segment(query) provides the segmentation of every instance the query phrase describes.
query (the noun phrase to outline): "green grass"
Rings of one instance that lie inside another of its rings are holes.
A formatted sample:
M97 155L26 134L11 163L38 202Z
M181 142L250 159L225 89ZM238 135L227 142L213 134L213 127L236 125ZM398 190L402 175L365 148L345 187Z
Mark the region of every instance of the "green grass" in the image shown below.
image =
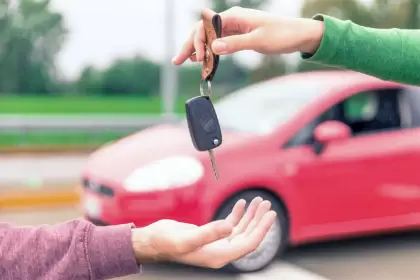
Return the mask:
M59 96L55 97L43 96L24 97L18 96L0 96L0 114L93 114L97 113L128 114L136 113L143 114L158 114L162 112L162 101L160 97L113 97ZM176 112L183 113L184 109L185 98L178 98L175 107Z
M56 132L58 133L50 132L32 132L24 135L16 133L4 133L0 134L0 145L4 147L17 146L53 146L57 145L61 146L72 145L102 145L108 142L116 140L125 136L127 136L127 133L115 132L88 133L86 132Z
M55 97L43 96L24 97L20 96L0 96L0 114L19 114L28 115L32 114L51 115L51 117L56 114L69 114L73 115L84 114L160 114L162 111L162 101L160 97L145 98L146 97L113 97L59 96ZM5 132L0 132L0 146L38 146L71 145L101 145L127 135L121 132L98 132L94 133L84 132L29 132L24 134ZM182 114L185 112L184 105L186 98L179 97L174 108L176 112Z

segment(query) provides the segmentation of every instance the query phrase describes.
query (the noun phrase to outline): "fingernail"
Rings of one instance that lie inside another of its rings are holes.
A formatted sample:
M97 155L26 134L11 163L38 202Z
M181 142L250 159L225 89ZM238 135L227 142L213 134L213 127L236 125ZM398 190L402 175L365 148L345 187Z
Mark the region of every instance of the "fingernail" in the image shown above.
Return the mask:
M173 57L171 61L173 62L171 63L175 63L177 57L175 57L177 56Z
M212 49L215 53L220 54L222 54L226 52L227 50L227 43L225 41L221 40L215 40L212 45Z

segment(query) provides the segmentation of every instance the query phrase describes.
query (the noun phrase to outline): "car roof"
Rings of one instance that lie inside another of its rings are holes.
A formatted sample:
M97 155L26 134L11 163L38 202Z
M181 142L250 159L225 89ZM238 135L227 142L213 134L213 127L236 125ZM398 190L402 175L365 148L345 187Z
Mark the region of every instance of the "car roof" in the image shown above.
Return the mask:
M353 84L356 82L380 82L381 80L377 78L361 73L352 71L344 70L324 70L320 71L311 71L305 72L295 73L274 78L274 80L280 81L286 79L297 80L301 81L303 79L310 82L321 82L321 83L326 81L333 86L337 85L348 86Z
M276 77L265 81L264 83L278 84L291 83L291 84L298 83L302 84L303 83L307 86L313 88L317 88L318 97L327 97L332 95L336 95L337 90L345 89L360 84L374 84L378 87L384 86L385 87L404 87L404 85L389 81L382 80L372 76L357 72L346 70L316 70L318 71L299 72Z

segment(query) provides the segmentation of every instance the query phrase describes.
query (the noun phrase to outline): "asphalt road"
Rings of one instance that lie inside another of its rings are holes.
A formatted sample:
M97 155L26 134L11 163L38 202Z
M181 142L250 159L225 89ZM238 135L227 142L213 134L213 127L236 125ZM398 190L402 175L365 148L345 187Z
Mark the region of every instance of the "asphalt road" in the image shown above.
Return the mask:
M124 278L126 280L145 279L149 280L180 279L191 280L195 279L210 280L214 279L239 280L280 279L295 280L407 280L418 280L420 273L420 233L410 233L391 236L311 245L289 250L285 257L263 272L239 276L226 275L220 272L175 265L164 264L144 267L144 275ZM70 219L79 218L78 209L66 208L68 209L49 209L42 211L7 213L0 213L0 221L28 225L49 224L61 222Z

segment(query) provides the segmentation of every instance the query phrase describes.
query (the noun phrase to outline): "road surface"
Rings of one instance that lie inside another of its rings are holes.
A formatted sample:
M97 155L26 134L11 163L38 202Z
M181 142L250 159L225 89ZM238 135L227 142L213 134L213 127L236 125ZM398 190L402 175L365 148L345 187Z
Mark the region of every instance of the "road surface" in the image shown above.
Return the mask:
M47 155L29 155L25 156L3 155L0 159L0 187L5 186L8 188L11 186L15 186L33 188L38 188L49 182L78 182L80 179L81 171L89 155ZM53 184L56 186L60 186L60 184Z
M290 250L283 259L278 261L267 270L258 273L239 276L226 275L219 272L174 265L168 265L148 266L144 268L144 275L127 277L120 280L134 280L138 279L155 280L175 279L180 280L193 280L197 279L208 280L258 280L262 279L291 280L413 280L419 280L420 270L420 233L410 233L395 236L329 243L312 245ZM48 209L43 211L0 213L0 221L27 225L50 224L80 217L78 210L73 208Z

